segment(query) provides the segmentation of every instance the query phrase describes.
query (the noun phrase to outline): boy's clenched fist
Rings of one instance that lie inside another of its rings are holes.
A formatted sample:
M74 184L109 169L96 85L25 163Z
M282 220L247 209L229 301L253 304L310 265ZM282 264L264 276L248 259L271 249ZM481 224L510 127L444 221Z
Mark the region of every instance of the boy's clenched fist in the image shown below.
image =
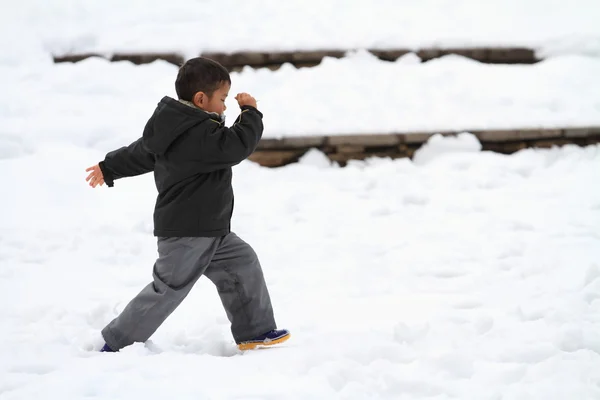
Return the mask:
M257 108L257 104L255 98L250 95L251 94L245 93L240 93L236 95L235 99L237 100L240 107L247 105L252 107Z

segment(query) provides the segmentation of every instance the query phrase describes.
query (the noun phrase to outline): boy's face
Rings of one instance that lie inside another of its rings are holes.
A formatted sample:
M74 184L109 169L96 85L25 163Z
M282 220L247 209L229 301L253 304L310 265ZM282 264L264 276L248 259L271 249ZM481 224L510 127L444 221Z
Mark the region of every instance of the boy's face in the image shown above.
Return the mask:
M203 92L199 92L194 95L193 102L196 106L207 112L216 113L220 115L226 110L225 101L228 95L230 88L230 83L225 82L209 97Z

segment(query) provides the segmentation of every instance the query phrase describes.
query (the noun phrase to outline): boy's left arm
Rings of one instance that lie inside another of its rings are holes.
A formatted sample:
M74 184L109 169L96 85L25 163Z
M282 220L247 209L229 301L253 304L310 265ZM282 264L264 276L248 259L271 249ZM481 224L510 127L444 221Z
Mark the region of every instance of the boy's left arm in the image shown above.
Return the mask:
M140 175L154 170L155 162L155 156L145 148L142 137L128 146L109 152L106 156L104 160L99 163L99 167L102 173L104 182L111 188L114 184L114 180L126 177L130 177Z

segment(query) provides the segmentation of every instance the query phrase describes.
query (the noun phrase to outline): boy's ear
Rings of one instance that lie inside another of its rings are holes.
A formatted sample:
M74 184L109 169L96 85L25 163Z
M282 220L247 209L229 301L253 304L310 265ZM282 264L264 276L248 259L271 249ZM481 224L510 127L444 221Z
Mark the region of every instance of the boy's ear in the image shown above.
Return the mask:
M202 108L208 103L208 96L203 92L197 92L194 96L192 100L192 101L197 107Z

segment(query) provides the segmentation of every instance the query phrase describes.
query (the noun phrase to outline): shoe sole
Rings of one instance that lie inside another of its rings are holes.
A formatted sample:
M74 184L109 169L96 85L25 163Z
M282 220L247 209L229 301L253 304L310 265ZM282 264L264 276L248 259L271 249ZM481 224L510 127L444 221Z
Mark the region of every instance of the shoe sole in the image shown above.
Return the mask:
M286 341L291 337L291 333L289 333L277 339L266 342L267 341L259 342L251 342L241 343L237 345L240 350L251 350L264 347L269 347L275 345L280 344Z

